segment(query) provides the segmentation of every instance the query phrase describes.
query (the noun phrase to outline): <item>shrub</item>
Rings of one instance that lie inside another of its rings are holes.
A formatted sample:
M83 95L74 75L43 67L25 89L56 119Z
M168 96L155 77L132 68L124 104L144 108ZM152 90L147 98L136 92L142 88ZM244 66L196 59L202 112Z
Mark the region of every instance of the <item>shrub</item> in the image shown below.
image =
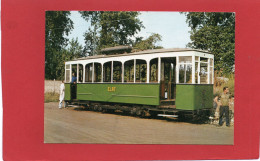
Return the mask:
M228 87L230 92L233 97L234 97L234 82L235 84L234 79L235 81L234 77L234 74L231 74L225 77L228 78L228 81L225 81L217 79L216 78L215 76L214 89L214 96L219 95L223 92L223 89L225 86Z

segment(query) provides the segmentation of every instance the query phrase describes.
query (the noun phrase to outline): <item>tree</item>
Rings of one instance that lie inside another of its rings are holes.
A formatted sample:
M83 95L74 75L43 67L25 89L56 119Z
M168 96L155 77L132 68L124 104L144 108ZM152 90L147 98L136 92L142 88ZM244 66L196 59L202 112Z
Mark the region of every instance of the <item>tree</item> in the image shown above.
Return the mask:
M85 34L84 33L85 38L85 42L87 50L93 55L97 54L102 48L108 47L112 47L118 45L132 45L135 41L134 36L144 27L142 23L138 18L139 12L118 12L98 11L81 11L80 13L85 20L91 22L91 26Z
M151 49L160 49L164 47L160 46L155 45L160 41L161 41L162 36L156 33L152 33L152 35L147 38L148 39L142 40L142 38L137 39L134 45L133 46L136 51L139 51Z
M186 21L191 29L191 42L186 46L191 48L198 49L207 50L213 54L214 54L215 66L215 70L221 71L225 74L229 73L233 71L234 63L234 59L235 37L235 13L226 13L204 12L191 12L189 13L185 13L186 17Z
M59 52L60 58L57 65L55 73L57 77L55 78L60 80L64 79L65 72L64 67L65 62L71 60L82 57L86 56L83 50L83 47L79 44L78 39L74 39L74 38L68 43L68 47L66 49L65 47Z
M48 79L56 79L60 78L60 71L59 69L62 63L64 67L63 57L64 55L64 49L68 42L68 39L64 36L69 34L69 33L73 28L73 23L71 19L69 18L70 12L68 11L47 11L46 13L45 34L45 78Z
M68 51L70 53L70 57L69 59L67 58L69 60L78 58L83 57L85 57L86 56L84 52L83 51L83 47L79 44L78 39L79 38L74 39L74 38L69 42L69 46Z

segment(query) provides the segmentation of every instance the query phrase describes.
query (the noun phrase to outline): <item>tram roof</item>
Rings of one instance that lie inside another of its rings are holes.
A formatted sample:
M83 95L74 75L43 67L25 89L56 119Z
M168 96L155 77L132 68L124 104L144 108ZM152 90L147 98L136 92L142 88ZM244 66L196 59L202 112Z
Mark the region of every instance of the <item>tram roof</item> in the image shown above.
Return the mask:
M158 49L146 50L137 52L129 53L120 54L106 55L99 55L84 57L75 59L72 61L81 60L94 59L103 58L116 57L125 56L138 55L151 54L158 53L175 52L180 52L195 51L204 53L211 54L210 52L203 50L196 49L182 48L171 48L167 49Z

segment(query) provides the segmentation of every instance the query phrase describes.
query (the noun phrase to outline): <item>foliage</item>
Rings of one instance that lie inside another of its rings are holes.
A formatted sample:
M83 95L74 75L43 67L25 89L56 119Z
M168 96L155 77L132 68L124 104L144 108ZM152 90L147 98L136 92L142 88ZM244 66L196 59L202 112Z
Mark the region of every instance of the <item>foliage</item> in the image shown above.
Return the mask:
M132 45L135 41L133 37L144 27L142 23L138 18L139 12L119 12L113 11L115 12L101 11L80 11L81 14L84 19L91 22L91 26L88 30L84 35L85 38L86 50L90 52L90 55L96 55L103 48L107 47L111 47L119 45Z
M63 48L60 53L61 55L59 62L57 66L56 71L57 79L60 80L64 79L65 72L64 67L65 62L71 60L82 57L86 56L84 54L83 47L79 44L78 39L72 39L68 44L68 48Z
M69 34L69 33L73 28L73 23L69 17L70 13L71 12L65 11L46 11L45 40L45 78L48 79L56 79L60 78L59 70L60 66L65 62L60 61L62 60L64 56L63 52L64 48L67 45L68 39L64 36Z
M225 74L232 72L234 67L234 59L235 37L235 13L225 13L203 12L190 12L185 14L187 18L187 22L191 28L191 42L187 46L192 48L197 49L207 50L213 54L214 54L215 66L215 70L221 71Z
M64 62L77 58L86 56L84 53L90 52L90 55L97 55L101 49L106 47L110 47L118 45L130 45L134 46L137 51L141 50L161 48L160 46L156 46L156 42L161 41L161 36L158 34L153 34L147 39L143 40L143 38L134 36L144 27L142 23L138 18L139 12L116 12L94 11L84 11L80 12L82 16L86 21L90 21L91 25L85 33L85 44L84 48L79 44L78 39L73 39L70 41L66 37L70 32L73 28L73 22L69 17L71 12L65 11L46 11L45 49L45 79L64 79Z
M214 96L219 95L223 92L223 88L226 87L230 88L229 89L229 91L234 98L234 84L235 80L234 82L235 78L234 80L234 74L230 74L225 77L229 79L226 81L223 80L219 78L218 79L216 75L218 74L215 74L214 91Z
M136 51L139 51L151 49L160 49L164 47L160 46L155 45L160 41L162 40L162 36L156 33L152 33L152 35L147 38L148 39L142 40L142 37L136 40L135 44L133 46Z

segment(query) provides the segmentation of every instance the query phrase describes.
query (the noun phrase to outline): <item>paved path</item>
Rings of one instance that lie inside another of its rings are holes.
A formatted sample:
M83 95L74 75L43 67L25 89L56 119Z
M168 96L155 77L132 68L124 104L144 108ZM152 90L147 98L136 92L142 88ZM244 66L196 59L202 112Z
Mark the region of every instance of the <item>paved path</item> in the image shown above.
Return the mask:
M58 109L58 103L45 103L44 137L45 143L92 143L115 144L233 144L233 139L234 127L216 127L215 125L203 124L194 124L182 122L153 119L146 119L116 114L111 114L89 111L85 111L80 108Z

